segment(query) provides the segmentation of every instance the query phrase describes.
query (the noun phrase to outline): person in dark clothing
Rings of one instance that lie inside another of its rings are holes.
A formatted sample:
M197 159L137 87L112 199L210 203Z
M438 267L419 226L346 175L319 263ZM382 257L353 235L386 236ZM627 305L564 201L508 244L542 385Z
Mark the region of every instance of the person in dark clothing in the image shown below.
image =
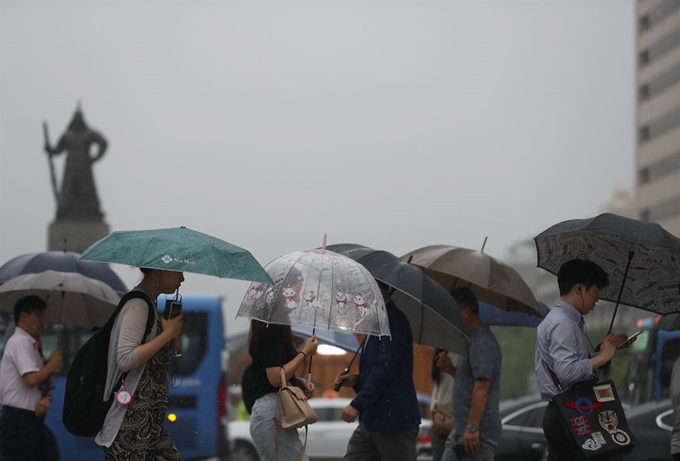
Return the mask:
M301 351L296 351L290 325L268 324L252 319L249 336L249 352L253 360L242 383L246 406L251 409L250 434L263 460L272 461L276 459L282 460L296 460L303 447L296 429L284 429L280 427L281 411L278 399L278 389L281 384L280 370L283 368L285 376L291 383L303 389L307 397L311 397L315 389L314 384L301 377L295 377L295 373L316 351L318 344L316 336L309 337ZM302 460L308 460L307 456L303 455Z
M341 416L345 422L354 422L358 416L360 423L349 440L345 461L364 461L381 459L387 461L416 461L416 440L420 423L420 414L413 379L413 339L408 319L390 299L388 286L378 282L385 300L389 322L391 338L371 336L367 338L359 365L360 373L356 375L338 373L334 383L354 388L357 394L350 404L345 407Z

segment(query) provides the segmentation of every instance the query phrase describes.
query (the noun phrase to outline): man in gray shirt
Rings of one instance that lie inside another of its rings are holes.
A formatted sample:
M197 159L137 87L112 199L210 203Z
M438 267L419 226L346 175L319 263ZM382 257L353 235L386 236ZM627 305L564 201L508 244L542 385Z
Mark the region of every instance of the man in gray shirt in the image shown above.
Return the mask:
M468 357L461 356L458 363L453 390L453 406L454 428L447 439L442 461L455 461L463 458L467 461L492 461L495 456L496 447L502 436L502 425L499 411L500 389L501 350L495 337L479 317L477 299L469 288L462 287L452 290L452 295L458 304L469 332L471 343ZM449 356L443 354L437 364L445 372L452 372L452 365Z
M563 264L558 273L558 283L560 295L553 308L537 328L537 340L535 358L535 370L540 392L543 399L550 402L545 413L543 424L544 433L549 445L549 461L571 461L582 459L581 453L571 441L571 435L564 430L560 410L552 400L555 395L570 389L577 384L594 378L594 372L610 361L615 355L617 348L627 337L625 333L607 335L602 341L599 353L591 358L589 351L583 316L593 311L599 298L599 290L609 285L608 276L602 268L593 262L575 259ZM554 373L557 383L550 373ZM632 344L633 340L624 346Z

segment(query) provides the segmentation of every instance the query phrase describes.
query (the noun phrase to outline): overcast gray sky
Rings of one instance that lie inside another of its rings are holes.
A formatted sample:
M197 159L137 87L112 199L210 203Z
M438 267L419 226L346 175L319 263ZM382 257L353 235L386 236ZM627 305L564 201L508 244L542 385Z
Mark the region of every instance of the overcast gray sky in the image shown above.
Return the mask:
M56 214L40 124L47 120L53 143L62 134L80 99L88 125L102 133L110 143L108 154L94 167L100 198L111 230L187 226L249 249L263 265L282 253L319 246L325 232L329 243L357 242L400 255L425 245L444 244L477 248L488 235L487 252L503 259L509 246L566 219L592 217L617 188L632 189L634 154L634 8L632 0L567 1L210 1L0 1L0 264L19 254L46 250L47 227ZM209 292L228 296L229 334L247 329L246 320L232 321L248 283L188 274L184 293ZM138 281L137 270L115 268L130 286ZM60 182L63 168L62 158L56 165Z

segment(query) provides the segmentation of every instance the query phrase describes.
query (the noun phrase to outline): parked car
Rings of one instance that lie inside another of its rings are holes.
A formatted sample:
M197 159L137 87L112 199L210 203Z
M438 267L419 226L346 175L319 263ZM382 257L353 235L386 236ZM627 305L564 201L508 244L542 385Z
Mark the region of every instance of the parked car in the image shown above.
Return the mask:
M310 458L317 457L335 457L342 458L346 451L348 442L359 422L347 423L341 420L341 414L344 407L350 403L352 399L336 397L338 398L313 398L308 401L320 417L317 423L310 425L308 431L306 452ZM232 461L261 461L250 435L249 421L230 421L228 432L230 439ZM429 431L432 422L428 419L422 419L418 441L419 455L425 455L430 448L429 441ZM300 439L304 441L305 431L300 429Z
M502 438L497 449L495 459L499 461L539 461L543 459L547 446L547 441L543 435L542 422L548 402L542 401L539 395L531 395L523 397L502 401L499 406L503 428Z
M341 420L340 416L343 408L352 401L347 398L313 398L308 401L319 416L319 421L309 426L306 453L310 456L343 456L346 451L348 441L358 423L347 423ZM251 438L249 428L249 421L230 421L229 426L229 435L231 439L232 457L233 461L260 461L259 456ZM305 431L299 430L301 439L304 443Z
M629 428L638 441L638 444L631 453L614 458L617 461L658 461L671 459L670 448L671 433L674 422L674 416L670 398L637 405L626 411Z

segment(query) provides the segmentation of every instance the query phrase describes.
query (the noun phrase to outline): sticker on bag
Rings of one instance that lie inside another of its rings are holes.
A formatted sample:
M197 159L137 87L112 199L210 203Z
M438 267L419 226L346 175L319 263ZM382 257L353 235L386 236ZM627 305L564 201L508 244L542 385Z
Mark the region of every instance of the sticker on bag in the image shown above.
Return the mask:
M630 444L631 440L630 436L625 432L617 427L619 422L616 412L612 410L606 410L598 414L600 426L608 432L615 443L622 446Z
M608 384L604 385L594 386L593 389L595 393L596 398L598 402L606 402L615 401L614 393L611 385Z
M574 428L574 431L577 436L582 436L590 434L592 431L589 424L587 417L583 416L579 416L577 417L571 418L572 427Z

